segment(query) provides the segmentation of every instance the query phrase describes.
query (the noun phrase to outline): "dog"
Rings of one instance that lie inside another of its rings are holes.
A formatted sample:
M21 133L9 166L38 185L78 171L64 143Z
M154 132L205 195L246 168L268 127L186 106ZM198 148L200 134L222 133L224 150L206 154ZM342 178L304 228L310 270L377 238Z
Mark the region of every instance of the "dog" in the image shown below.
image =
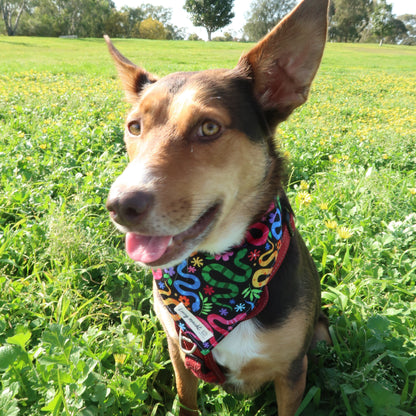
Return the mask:
M312 259L295 225L292 209L284 191L284 160L278 152L274 138L277 125L307 100L312 81L319 67L326 41L328 0L304 0L264 38L241 57L235 68L173 73L160 79L134 64L122 55L105 35L111 55L115 62L128 101L133 106L127 117L124 137L130 162L111 187L106 205L113 222L126 236L126 250L130 257L153 271L154 307L167 335L169 351L174 369L182 416L196 415L198 378L221 385L228 391L251 393L270 381L274 382L279 416L293 416L301 403L305 388L309 348L320 340L330 342L326 320L321 311L320 280Z

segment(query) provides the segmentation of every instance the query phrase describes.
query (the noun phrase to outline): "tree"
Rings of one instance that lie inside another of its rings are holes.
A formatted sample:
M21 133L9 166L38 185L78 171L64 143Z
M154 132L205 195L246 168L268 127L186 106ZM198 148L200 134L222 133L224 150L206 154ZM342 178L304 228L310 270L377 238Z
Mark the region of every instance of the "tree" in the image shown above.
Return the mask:
M144 20L146 17L141 7L133 8L126 6L122 7L120 12L121 16L122 23L121 24L124 30L123 37L129 38L133 36L133 32L136 25L140 25L140 22Z
M230 42L235 41L235 38L229 32L225 32L223 36L214 37L213 40L213 41L220 42Z
M184 8L191 16L192 23L196 26L204 27L207 31L209 41L211 41L212 33L229 24L234 16L232 11L234 0L186 0Z
M32 7L28 8L27 13L25 13L19 26L18 34L29 36L51 36L74 35L80 37L100 37L105 33L108 26L107 22L111 17L115 7L113 2L108 0L33 0L31 3Z
M171 24L167 24L166 26L165 24L166 35L166 39L171 40L181 40L185 39L186 33L184 28L180 28L176 26Z
M106 0L81 0L81 15L76 30L76 34L80 37L102 37L105 32L106 21L111 17L111 8L115 7L113 3Z
M48 0L36 1L33 7L28 10L28 12L23 15L17 33L18 35L31 36L50 36L55 37L63 34L65 24L62 12L56 3Z
M390 32L388 35L387 41L391 43L396 44L400 41L406 38L408 32L404 22L397 18L393 18L391 22L390 23Z
M151 4L145 4L141 6L141 8L146 18L151 18L163 24L165 32L165 39L179 40L184 39L185 35L183 28L179 28L171 23L172 15L172 10L168 8L164 8L163 6L155 6Z
M112 8L110 15L106 20L104 26L104 30L106 34L112 38L120 38L127 37L127 27L125 15L122 12Z
M166 32L163 24L157 20L150 17L140 22L138 29L138 34L140 38L147 39L166 39Z
M409 14L405 14L398 17L398 19L402 21L407 29L407 33L403 38L402 43L408 45L416 45L416 15Z
M0 0L0 10L4 23L7 35L11 36L15 35L18 27L19 22L23 13L29 5L29 0L12 0L8 1L4 0Z
M155 6L151 4L144 4L140 6L146 18L151 18L160 22L165 26L170 23L170 22L172 18L172 10L168 8L166 8L162 6Z
M405 24L400 20L395 18L392 12L392 5L387 3L386 0L377 0L375 3L373 12L371 18L370 24L373 32L377 37L381 46L385 40L386 40L392 43L397 43L398 39L403 38L407 31Z
M392 21L394 18L392 12L392 4L387 4L386 0L380 0L375 3L374 10L371 16L370 26L372 26L372 30L379 40L380 46L381 46L386 36L390 35L392 28Z
M330 16L329 37L333 40L343 42L355 42L360 40L362 32L369 22L372 9L372 0L333 0L333 5L330 10Z
M171 39L182 39L184 36L183 29L173 26L170 22L172 13L171 9L165 8L161 6L154 6L150 4L145 4L133 9L125 5L120 11L113 11L111 18L113 20L117 23L118 29L117 28L118 37L124 37L128 38L133 37L140 37L140 23L149 18L150 18L163 24L166 32L166 38ZM112 31L112 28L108 27L107 32L109 35Z
M188 38L189 41L199 41L203 40L197 35L199 34L194 33L192 34L190 34Z
M30 36L51 36L74 35L80 37L101 37L105 32L113 37L131 37L135 35L140 36L140 25L144 20L151 18L164 26L163 38L178 39L184 36L182 30L170 24L171 10L163 7L146 4L136 8L124 7L120 10L116 10L114 2L109 0L0 0L0 10L6 22L13 22L7 25L11 28L7 33ZM159 30L159 39L163 31ZM150 36L145 30L146 37ZM153 24L153 28L160 25Z
M243 29L244 31L244 35L251 41L257 41L264 36L287 14L293 9L296 4L296 0L254 0L249 11L247 21Z

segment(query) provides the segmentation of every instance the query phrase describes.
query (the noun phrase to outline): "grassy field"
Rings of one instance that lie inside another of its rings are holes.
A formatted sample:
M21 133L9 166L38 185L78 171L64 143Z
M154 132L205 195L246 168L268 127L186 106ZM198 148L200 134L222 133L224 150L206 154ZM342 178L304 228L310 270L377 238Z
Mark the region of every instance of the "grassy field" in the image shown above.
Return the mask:
M179 410L165 338L151 307L151 276L128 260L123 249L123 240L110 223L104 204L111 183L127 164L122 139L126 106L103 40L79 40L0 37L0 384L0 415L106 415L172 415ZM309 102L279 128L280 146L290 162L288 191L297 215L297 222L322 276L323 306L330 318L333 347L320 347L310 368L302 415L311 416L393 416L416 415L416 48L406 47L329 44ZM114 42L129 58L161 76L173 71L234 66L246 44L122 40ZM216 387L201 383L199 399L203 415L275 415L273 390L270 385L253 397L229 396Z

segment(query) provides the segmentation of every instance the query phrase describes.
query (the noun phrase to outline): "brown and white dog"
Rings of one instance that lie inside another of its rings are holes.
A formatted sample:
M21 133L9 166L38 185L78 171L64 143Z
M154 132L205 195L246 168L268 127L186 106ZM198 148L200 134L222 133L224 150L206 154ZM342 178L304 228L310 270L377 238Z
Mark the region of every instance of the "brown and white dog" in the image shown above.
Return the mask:
M195 251L218 255L242 243L249 227L267 212L271 202L278 196L283 210L292 213L283 188L284 163L275 146L274 136L277 125L288 117L294 109L306 102L312 81L318 69L326 42L328 0L304 0L261 41L241 57L236 68L175 73L159 79L133 64L118 52L106 36L106 41L117 68L128 100L133 106L126 120L125 139L130 162L111 187L107 203L112 219L120 230L126 234L126 248L129 255L138 262L153 269L167 269L180 263ZM230 390L251 393L268 381L274 381L279 415L286 416L294 415L300 404L305 388L308 350L317 340L329 340L325 320L320 313L320 281L309 252L296 229L291 229L292 236L284 259L276 275L268 285L268 302L257 316L243 321L212 349L212 357L224 375L224 387ZM155 310L167 334L170 355L173 363L182 416L197 414L197 390L198 380L185 363L187 351L180 341L173 317L163 303L155 283L154 288Z

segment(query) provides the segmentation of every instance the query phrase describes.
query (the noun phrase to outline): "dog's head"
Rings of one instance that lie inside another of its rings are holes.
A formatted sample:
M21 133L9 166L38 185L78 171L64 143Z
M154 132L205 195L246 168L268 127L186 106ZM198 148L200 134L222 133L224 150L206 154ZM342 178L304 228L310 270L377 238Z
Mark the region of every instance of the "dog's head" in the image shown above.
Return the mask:
M273 137L277 124L288 117L293 110L306 101L311 83L319 66L326 38L328 0L305 0L267 36L241 58L236 68L172 74L160 79L139 68L119 53L106 36L110 52L115 61L127 98L133 106L126 120L125 139L130 163L111 188L107 203L111 217L120 230L126 233L126 251L134 260L152 267L167 267L178 263L196 250L218 254L241 241L250 223L265 210L281 188L282 164L273 144Z

